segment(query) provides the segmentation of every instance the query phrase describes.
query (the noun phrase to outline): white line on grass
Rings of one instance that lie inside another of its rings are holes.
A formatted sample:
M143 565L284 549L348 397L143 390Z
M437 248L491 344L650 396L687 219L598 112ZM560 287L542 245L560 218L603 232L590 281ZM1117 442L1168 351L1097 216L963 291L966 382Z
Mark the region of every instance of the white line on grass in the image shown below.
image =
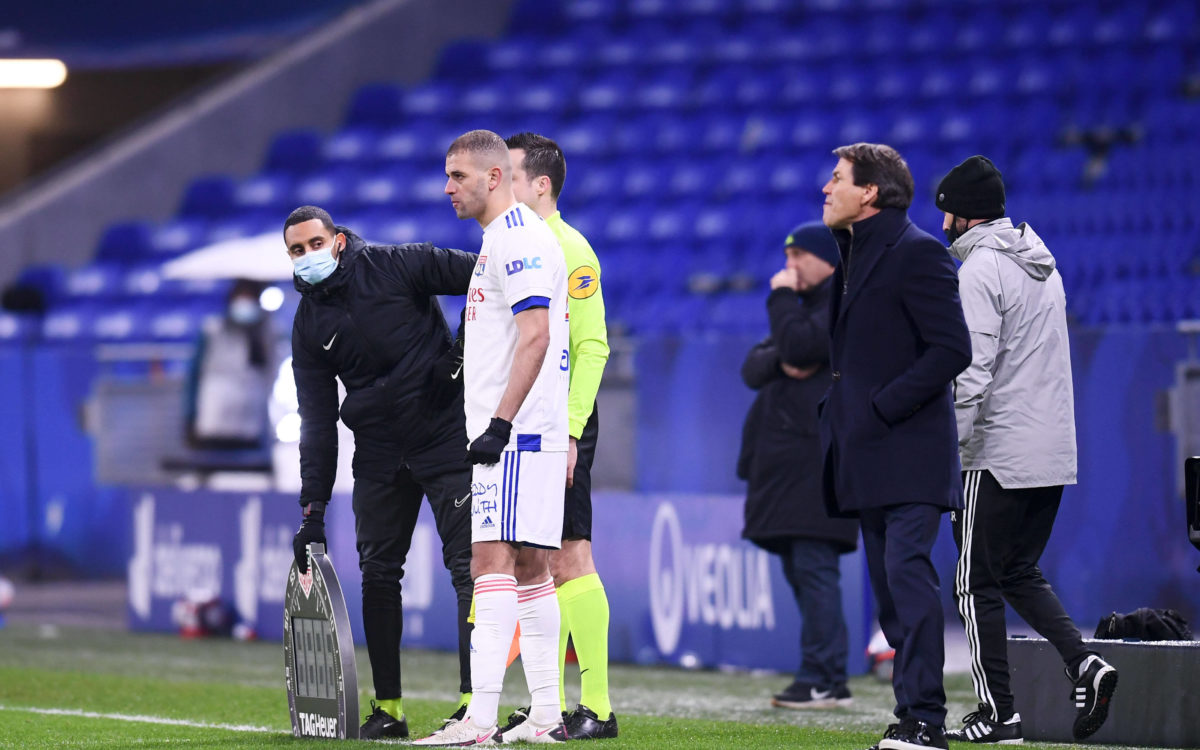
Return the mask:
M142 723L188 727L193 728L214 729L237 732L246 732L280 734L290 734L292 733L261 726L223 724L141 715L134 715L115 713L103 713L71 709L46 708L0 705L0 711L10 711L25 712L48 715L56 715L103 719Z

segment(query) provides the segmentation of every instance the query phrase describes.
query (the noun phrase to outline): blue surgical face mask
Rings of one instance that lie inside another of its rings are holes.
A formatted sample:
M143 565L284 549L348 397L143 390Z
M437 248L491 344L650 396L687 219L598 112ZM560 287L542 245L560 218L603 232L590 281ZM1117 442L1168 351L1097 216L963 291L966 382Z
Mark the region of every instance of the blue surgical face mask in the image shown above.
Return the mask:
M257 300L249 297L236 297L229 304L229 317L235 323L243 325L252 325L262 319L263 309Z
M318 284L330 276L337 267L338 263L332 256L332 246L307 253L294 262L294 274L310 284Z

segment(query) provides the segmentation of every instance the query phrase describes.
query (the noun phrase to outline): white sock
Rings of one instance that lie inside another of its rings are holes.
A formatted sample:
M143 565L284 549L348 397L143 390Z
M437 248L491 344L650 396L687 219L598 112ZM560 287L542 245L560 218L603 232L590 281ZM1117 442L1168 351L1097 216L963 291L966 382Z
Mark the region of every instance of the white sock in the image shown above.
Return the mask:
M508 655L517 621L517 594L516 579L511 575L487 574L477 577L474 584L475 622L471 637L470 660L472 683L472 696L466 713L477 727L487 728L496 724L500 696Z
M538 725L556 724L562 719L558 691L558 643L560 624L560 612L553 579L548 579L542 583L517 587L517 612L521 628L519 641L522 663L531 697L530 721Z

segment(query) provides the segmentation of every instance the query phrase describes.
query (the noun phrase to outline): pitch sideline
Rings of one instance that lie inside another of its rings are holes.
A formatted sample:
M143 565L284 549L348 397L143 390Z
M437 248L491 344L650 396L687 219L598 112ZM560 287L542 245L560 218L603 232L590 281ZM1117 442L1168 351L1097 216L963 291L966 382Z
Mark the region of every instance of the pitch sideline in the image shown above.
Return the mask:
M152 716L94 712L77 709L44 708L6 705L0 703L0 711L26 712L47 715L55 715L102 719L141 723L221 730L227 731L291 735L291 732L262 726L222 724Z

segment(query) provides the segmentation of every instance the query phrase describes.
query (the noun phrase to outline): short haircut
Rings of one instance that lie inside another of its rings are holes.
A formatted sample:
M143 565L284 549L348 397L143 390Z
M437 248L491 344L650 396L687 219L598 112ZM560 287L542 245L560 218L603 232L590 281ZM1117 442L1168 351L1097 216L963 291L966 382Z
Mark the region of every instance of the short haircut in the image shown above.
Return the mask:
M306 205L297 208L292 211L287 218L284 225L283 230L286 236L287 229L294 225L315 219L320 220L324 228L332 234L336 234L336 228L330 214L325 210L319 207L310 205Z
M912 203L914 192L914 181L906 162L895 149L886 144L859 143L835 148L832 154L851 162L854 184L861 187L870 184L877 185L878 193L873 205L877 208L898 208L907 210Z
M551 180L551 198L557 201L564 184L566 171L565 158L558 144L550 138L530 132L523 132L509 137L505 141L509 149L521 149L525 151L522 167L530 177L546 176Z
M487 168L498 166L502 167L506 172L511 171L504 166L508 161L507 147L503 139L493 131L487 130L472 130L455 139L447 150L447 157L460 152L464 152L484 159Z

